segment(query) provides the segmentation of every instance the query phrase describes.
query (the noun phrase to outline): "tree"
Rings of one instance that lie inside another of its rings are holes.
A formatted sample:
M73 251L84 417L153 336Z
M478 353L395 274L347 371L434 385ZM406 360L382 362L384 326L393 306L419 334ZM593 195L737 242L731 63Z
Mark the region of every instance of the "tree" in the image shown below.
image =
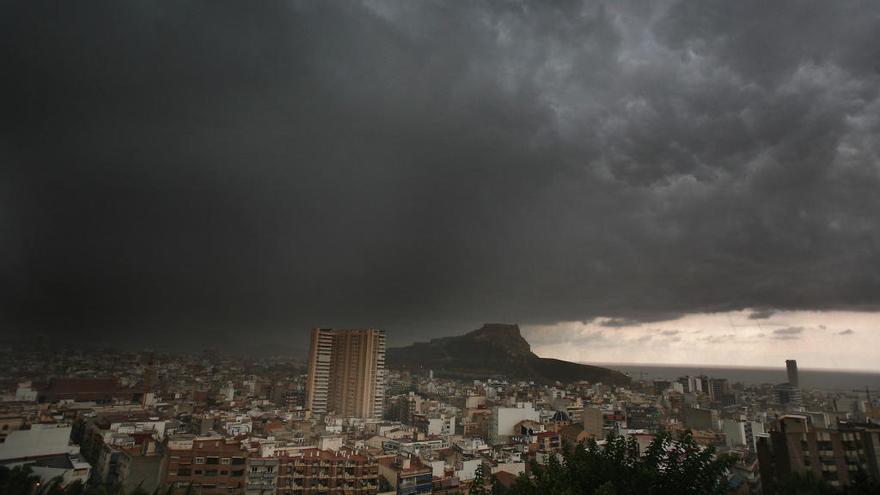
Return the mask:
M0 466L0 493L7 495L31 495L39 486L40 480L39 476L34 475L30 467L21 465L10 468L4 466Z
M647 450L644 462L650 473L653 480L653 493L660 494L700 495L709 494L723 495L727 487L727 470L736 462L734 457L726 457L716 458L714 448L703 448L695 442L690 431L685 431L678 440L673 440L669 434L663 434L656 437Z
M483 464L481 462L476 469L474 479L472 480L471 487L469 491L469 495L490 495L486 487L486 483Z
M67 493L63 485L63 479L61 476L57 476L44 485L42 485L39 491L39 495L64 495Z
M713 448L701 448L688 431L675 440L668 434L658 435L642 457L635 440L616 436L609 437L605 445L601 447L592 440L565 454L562 463L552 455L545 466L532 465L532 476L520 476L509 495L535 495L542 494L565 495L609 495L635 493L657 495L723 495L727 487L727 470L735 463L735 458L724 456L716 456Z
M63 494L67 495L87 495L87 490L85 484L80 480L76 480L65 487Z
M594 491L593 495L617 495L614 485L610 482L606 482Z

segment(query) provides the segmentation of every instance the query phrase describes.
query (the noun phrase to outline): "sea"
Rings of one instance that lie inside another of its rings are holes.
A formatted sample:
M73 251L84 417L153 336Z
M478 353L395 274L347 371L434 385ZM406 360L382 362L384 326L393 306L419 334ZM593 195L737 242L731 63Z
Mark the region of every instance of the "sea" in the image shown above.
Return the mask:
M704 375L717 378L727 378L731 383L758 384L775 384L787 382L786 368L725 367L614 363L588 363L624 372L634 379L652 380L657 379L665 379L674 380L683 376L690 376ZM880 390L880 372L799 368L800 387L808 389L817 389L829 391L851 392L856 390L863 391L867 386L873 392Z

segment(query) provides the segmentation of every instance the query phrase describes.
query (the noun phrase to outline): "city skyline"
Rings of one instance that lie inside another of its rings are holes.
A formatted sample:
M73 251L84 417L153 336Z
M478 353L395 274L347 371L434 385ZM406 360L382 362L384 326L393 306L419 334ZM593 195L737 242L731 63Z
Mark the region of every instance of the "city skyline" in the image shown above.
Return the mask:
M880 59L880 3L876 0L257 0L7 0L0 4L0 491L3 495L681 495L880 494Z

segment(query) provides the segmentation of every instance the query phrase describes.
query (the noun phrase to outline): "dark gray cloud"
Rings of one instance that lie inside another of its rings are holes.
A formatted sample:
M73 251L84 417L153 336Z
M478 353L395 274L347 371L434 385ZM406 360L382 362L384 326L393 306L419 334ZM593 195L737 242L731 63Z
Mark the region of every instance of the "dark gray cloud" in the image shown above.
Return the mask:
M698 340L710 343L711 344L717 344L728 343L732 341L736 340L737 336L734 334L724 334L722 335L712 335L704 337L700 337Z
M851 335L855 333L856 332L851 329L846 329L837 333L839 334L837 335Z
M875 2L632 2L601 4L574 2L257 2L5 2L0 27L2 117L0 121L0 277L2 330L155 342L154 334L179 342L236 341L243 335L301 340L302 330L315 325L382 325L398 343L433 333L459 333L487 320L539 323L609 317L614 321L645 321L689 312L755 308L802 309L877 309L880 276L880 5Z
M756 320L764 319L768 319L774 315L776 311L772 309L765 308L763 309L759 309L752 311L749 315L749 319Z
M614 317L601 320L599 323L600 326L613 328L617 328L633 326L639 326L642 322L641 320L636 318L620 317Z
M772 338L779 340L795 340L800 338L805 328L801 327L788 327L784 328L778 329L773 330L774 337Z

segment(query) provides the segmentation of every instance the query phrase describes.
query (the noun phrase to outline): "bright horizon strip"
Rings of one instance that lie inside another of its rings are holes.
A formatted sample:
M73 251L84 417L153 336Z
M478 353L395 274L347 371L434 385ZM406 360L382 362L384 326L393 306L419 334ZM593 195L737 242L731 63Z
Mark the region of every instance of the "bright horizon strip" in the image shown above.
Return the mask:
M577 362L600 364L633 364L687 366L783 368L785 359L797 359L799 368L806 369L880 372L880 344L877 340L877 330L880 326L880 312L830 311L780 311L761 319L748 318L754 311L743 310L730 312L690 314L678 319L612 327L601 325L608 318L598 318L588 322L562 322L552 325L528 325L523 327L523 333L537 355Z

